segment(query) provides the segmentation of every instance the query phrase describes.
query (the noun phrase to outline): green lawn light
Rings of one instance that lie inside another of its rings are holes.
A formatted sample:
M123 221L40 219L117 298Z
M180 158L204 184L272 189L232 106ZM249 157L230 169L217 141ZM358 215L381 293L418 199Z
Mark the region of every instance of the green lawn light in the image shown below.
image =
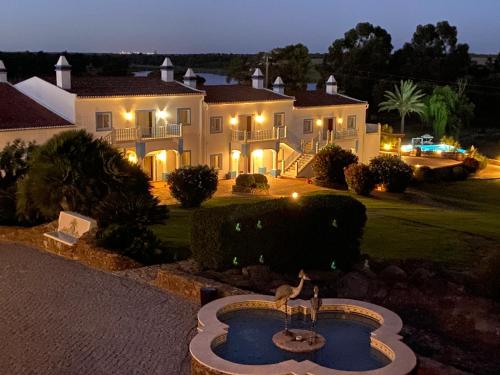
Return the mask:
M239 261L237 257L234 257L232 262L233 266L237 266L239 265Z
M335 260L333 260L330 266L331 270L336 270L337 266L336 268L336 264Z
M264 264L264 257L262 253L259 258L259 262L260 264Z
M239 232L241 231L241 227L240 223L237 223L235 227L235 229L238 233Z
M257 229L259 229L259 230L263 228L261 220L258 220L257 224L256 225Z

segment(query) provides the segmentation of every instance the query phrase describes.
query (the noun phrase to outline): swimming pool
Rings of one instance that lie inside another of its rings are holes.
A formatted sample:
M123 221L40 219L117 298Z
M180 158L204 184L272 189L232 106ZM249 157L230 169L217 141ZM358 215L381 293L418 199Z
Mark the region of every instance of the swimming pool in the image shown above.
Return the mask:
M414 146L410 144L409 145L405 145L401 146L401 151L406 152L410 152L414 149L418 147L420 148L422 152L457 152L464 153L467 151L466 150L459 148L454 148L453 146L445 144L436 144L420 145L416 145Z

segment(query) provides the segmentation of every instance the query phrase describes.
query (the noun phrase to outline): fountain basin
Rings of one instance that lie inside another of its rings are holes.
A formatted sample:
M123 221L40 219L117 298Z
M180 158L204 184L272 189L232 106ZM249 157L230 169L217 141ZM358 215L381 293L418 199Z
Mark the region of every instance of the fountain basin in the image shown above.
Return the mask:
M274 344L271 337L283 329L284 305L279 311L275 306L274 297L261 295L242 295L223 298L212 302L201 308L198 314L198 333L191 342L190 349L192 360L193 374L210 374L217 375L228 374L255 375L259 374L274 375L292 374L328 375L353 374L380 375L387 374L400 375L409 374L416 365L416 356L402 341L398 334L402 327L402 321L396 314L382 307L360 301L345 299L324 299L319 315L317 329L319 334L325 336L325 346L310 353L295 353L281 349ZM310 305L309 301L295 300L289 302L286 313L290 315L292 322L291 328L308 329L309 325Z

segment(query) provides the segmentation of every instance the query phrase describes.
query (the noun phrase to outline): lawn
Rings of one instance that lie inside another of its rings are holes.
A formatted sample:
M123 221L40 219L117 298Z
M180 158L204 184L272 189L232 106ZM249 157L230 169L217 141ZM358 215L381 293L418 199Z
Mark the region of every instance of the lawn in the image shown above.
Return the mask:
M461 268L467 268L486 252L498 247L500 240L500 180L489 181L470 180L462 182L428 185L414 189L403 195L384 193L369 198L354 196L367 206L368 219L362 243L362 252L378 258L405 259L421 259L442 262ZM171 216L166 225L153 226L154 232L172 248L189 249L192 210L185 210L175 206L170 206ZM264 198L218 197L205 202L204 207L211 207L228 204L253 202ZM336 191L318 191L310 194L351 194L346 192Z

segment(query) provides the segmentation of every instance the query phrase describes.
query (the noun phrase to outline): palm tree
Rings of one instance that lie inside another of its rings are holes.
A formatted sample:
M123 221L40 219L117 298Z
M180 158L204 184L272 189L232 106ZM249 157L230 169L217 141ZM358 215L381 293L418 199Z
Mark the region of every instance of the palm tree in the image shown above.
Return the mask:
M401 117L401 133L404 133L405 118L408 114L413 113L422 114L425 108L424 102L422 100L424 94L412 80L408 80L406 81L401 81L400 86L394 86L394 91L386 91L384 96L386 100L379 104L379 110L386 111L398 110Z

